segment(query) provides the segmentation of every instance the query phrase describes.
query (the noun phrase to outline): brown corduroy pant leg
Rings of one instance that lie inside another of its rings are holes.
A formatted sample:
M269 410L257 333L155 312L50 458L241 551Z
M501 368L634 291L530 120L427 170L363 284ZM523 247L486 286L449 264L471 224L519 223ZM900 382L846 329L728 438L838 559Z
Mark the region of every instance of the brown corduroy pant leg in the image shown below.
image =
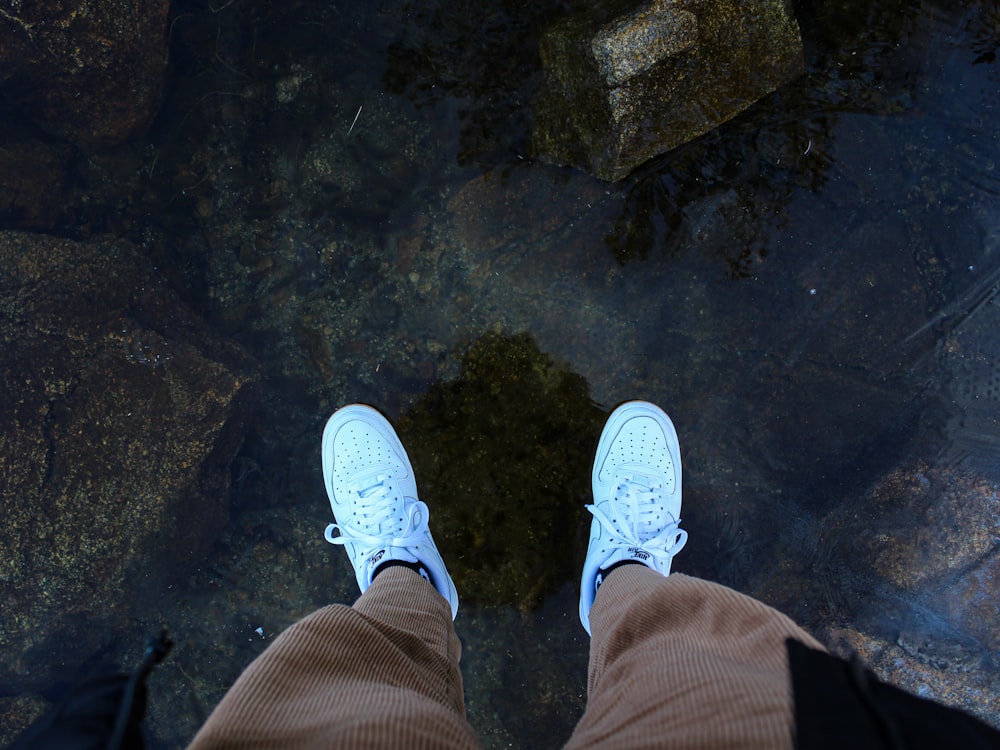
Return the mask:
M461 645L455 633L447 601L414 572L398 567L384 570L352 607L335 605L323 608L288 628L246 669L207 720L189 747L195 750L210 748L480 748L478 740L465 717L462 680L459 668Z
M572 750L583 748L791 748L793 744L793 703L785 640L791 636L815 648L823 647L787 617L760 602L718 584L678 574L665 577L641 565L627 565L615 570L600 587L591 612L592 638L589 669L587 709L566 747Z
M592 632L587 709L566 748L790 748L793 744L792 698L785 641L790 636L818 649L820 645L787 617L757 601L718 584L677 574L665 577L640 565L616 569L600 588L591 613ZM447 602L425 581L406 569L391 568L381 573L353 607L334 605L320 610L289 628L241 675L192 742L191 748L477 748L479 743L465 717L459 660L460 649Z

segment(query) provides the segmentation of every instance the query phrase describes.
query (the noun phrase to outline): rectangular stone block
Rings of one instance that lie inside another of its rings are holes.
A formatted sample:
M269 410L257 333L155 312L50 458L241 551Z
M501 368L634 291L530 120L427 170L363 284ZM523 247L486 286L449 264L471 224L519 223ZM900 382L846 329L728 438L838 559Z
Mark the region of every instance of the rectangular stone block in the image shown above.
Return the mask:
M535 153L544 161L584 168L604 180L621 180L638 165L718 126L804 71L799 28L785 0L653 0L643 3L618 0L605 0L557 23L543 34L540 49L545 75L544 93L536 104Z

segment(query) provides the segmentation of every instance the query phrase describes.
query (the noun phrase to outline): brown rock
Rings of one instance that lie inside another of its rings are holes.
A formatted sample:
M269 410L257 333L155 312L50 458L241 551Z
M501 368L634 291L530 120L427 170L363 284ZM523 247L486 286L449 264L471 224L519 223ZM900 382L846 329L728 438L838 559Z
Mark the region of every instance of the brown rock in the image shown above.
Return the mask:
M850 628L833 630L829 637L834 643L834 650L842 655L857 653L878 678L921 697L963 710L995 726L1000 718L1000 700L996 696L996 685L989 672L980 666L985 656L976 646L954 641L942 641L908 632L901 633L895 642L875 635Z
M538 171L516 169L489 172L466 183L448 202L447 206L453 217L453 234L462 243L476 252L489 256L505 245L514 244L532 245L542 242L548 236L590 213L593 206L606 199L605 189L580 174L563 174L554 170L546 179L538 179Z
M869 507L882 509L882 514L870 526L870 533L857 540L881 577L904 589L912 590L946 578L950 590L958 577L977 569L998 551L997 530L1000 525L1000 494L997 487L981 477L922 466L899 468L882 480L872 491Z
M15 226L22 229L43 230L52 228L66 209L66 197L71 180L68 164L73 147L67 144L49 144L33 139L15 137L5 140L0 146L0 215L4 215L6 227Z
M147 125L159 107L163 74L167 63L167 30L168 0L99 0L43 0L39 2L6 4L0 12L0 78L4 95L48 132L85 146L119 143Z
M0 488L5 518L0 530L0 582L5 598L0 630L0 682L16 689L37 689L48 684L61 664L78 664L102 643L109 626L127 619L143 593L184 576L198 563L227 521L229 464L241 444L253 392L252 365L238 349L217 342L204 324L187 311L138 254L125 243L81 243L24 233L1 233L0 238L0 352Z

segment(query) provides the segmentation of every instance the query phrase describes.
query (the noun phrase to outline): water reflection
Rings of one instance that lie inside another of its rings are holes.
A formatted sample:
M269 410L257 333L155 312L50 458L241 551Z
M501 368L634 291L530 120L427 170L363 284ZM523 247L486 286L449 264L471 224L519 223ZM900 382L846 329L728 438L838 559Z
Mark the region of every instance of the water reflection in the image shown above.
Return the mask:
M686 466L685 518L692 536L677 569L725 581L786 609L833 646L857 648L884 673L1000 722L995 706L980 697L995 694L997 478L997 215L996 7L978 2L956 12L933 4L804 2L798 10L807 47L808 75L722 128L647 165L619 186L520 159L530 118L534 33L553 7L496 2L473 14L452 4L403 2L347 9L308 2L277 5L180 3L172 29L173 89L148 140L81 163L62 208L39 210L49 229L70 235L107 230L133 240L219 332L253 352L265 374L258 416L234 469L231 524L183 590L149 591L135 604L136 627L107 635L107 655L129 661L151 625L168 622L179 646L153 680L152 727L161 746L180 746L240 670L281 628L318 605L354 598L354 576L320 537L329 516L319 475L318 440L325 415L346 401L372 401L402 423L443 416L423 399L459 390L463 355L490 331L509 337L523 331L605 407L636 395L661 402L679 425ZM460 617L470 718L491 745L552 745L567 737L582 708L587 642L575 618L575 585L564 569L537 610L468 605ZM569 406L580 453L593 406L582 397ZM525 418L544 428L548 399L532 395ZM71 162L60 145L46 152L60 174ZM3 215L7 226L23 226L24 205Z
M572 7L568 0L529 2L522 0L490 0L479 4L472 14L466 5L455 0L436 0L432 2L402 2L399 11L409 21L387 48L386 89L405 96L423 109L432 108L450 112L444 122L454 129L455 142L450 146L460 164L490 166L530 155L531 102L539 86L542 73L537 40L541 30Z

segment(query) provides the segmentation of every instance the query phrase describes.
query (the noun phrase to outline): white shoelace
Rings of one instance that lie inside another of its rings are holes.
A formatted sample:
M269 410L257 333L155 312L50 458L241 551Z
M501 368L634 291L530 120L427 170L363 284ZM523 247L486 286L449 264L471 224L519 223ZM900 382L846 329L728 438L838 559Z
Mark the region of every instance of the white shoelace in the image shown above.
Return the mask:
M664 562L668 561L682 549L686 543L688 535L686 531L679 528L680 518L670 522L654 536L643 539L643 530L660 528L655 516L665 513L659 487L645 485L633 478L625 477L618 486L611 501L614 510L611 519L595 505L586 506L612 538L620 541L620 546L633 546Z
M429 510L424 502L416 500L408 506L402 524L392 524L395 509L392 503L384 499L389 490L390 475L379 474L365 479L350 487L350 491L356 492L359 498L358 511L364 530L333 523L329 524L324 535L327 541L333 544L344 544L353 542L372 547L410 547L421 543L428 530ZM338 531L339 535L334 536L334 531Z

